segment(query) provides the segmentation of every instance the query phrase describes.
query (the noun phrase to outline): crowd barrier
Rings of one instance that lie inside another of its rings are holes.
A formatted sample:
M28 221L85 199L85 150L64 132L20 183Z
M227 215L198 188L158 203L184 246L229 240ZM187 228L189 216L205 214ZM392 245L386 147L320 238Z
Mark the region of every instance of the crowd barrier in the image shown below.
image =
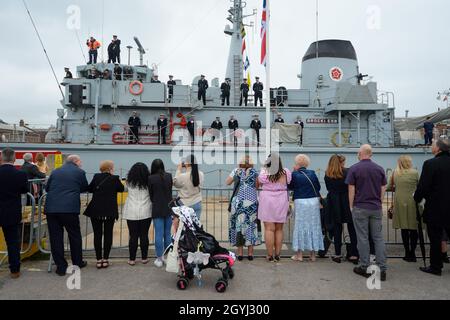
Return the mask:
M22 259L37 252L51 254L46 220L44 208L46 196L44 189L45 180L32 180L30 184L30 191L23 200L23 217L21 239ZM201 191L203 196L201 221L206 231L212 234L218 241L224 245L228 244L228 228L229 218L228 205L233 190L229 188L206 188ZM118 193L119 220L115 223L113 240L112 255L114 255L114 249L128 249L128 232L126 220L122 219L122 215L127 193ZM384 238L388 247L395 246L402 246L400 231L392 228L392 220L387 219L387 209L391 204L394 196L393 192L386 192L383 207L383 228ZM92 194L84 193L80 197L81 207L80 222L83 241L83 249L86 253L94 251L92 226L89 220L83 213L92 197ZM292 241L292 236L294 225L294 220L291 216L284 227L284 244L289 248ZM5 261L7 253L6 248L0 247L0 265ZM154 246L154 232L152 223L150 230L150 244ZM68 239L66 233L65 238L66 249L69 250ZM344 230L343 243L349 239ZM425 239L428 244L428 238L425 231ZM176 196L177 191L175 189L172 195ZM261 226L263 234L265 228ZM49 261L49 270L52 265Z

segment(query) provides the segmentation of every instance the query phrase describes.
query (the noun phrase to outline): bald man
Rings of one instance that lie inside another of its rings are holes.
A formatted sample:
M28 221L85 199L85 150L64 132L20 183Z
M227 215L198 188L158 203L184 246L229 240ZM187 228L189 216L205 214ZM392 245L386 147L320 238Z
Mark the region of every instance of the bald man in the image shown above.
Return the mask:
M376 262L381 271L380 280L385 282L387 267L385 245L382 233L382 202L386 189L387 181L384 169L372 161L372 147L369 145L364 145L359 148L358 156L359 162L350 168L347 175L346 182L349 188L349 202L357 235L358 249L360 257L360 265L354 268L355 273L367 278L371 275L366 271L370 264L370 256L369 233L375 245Z
M53 171L48 180L46 187L47 195L45 207L50 238L52 256L57 267L56 273L61 276L65 276L68 264L64 256L64 230L65 228L69 236L72 264L81 268L85 267L87 263L82 258L82 241L79 218L80 210L80 194L88 191L88 184L85 172L81 169L82 161L78 155L70 155L63 166Z

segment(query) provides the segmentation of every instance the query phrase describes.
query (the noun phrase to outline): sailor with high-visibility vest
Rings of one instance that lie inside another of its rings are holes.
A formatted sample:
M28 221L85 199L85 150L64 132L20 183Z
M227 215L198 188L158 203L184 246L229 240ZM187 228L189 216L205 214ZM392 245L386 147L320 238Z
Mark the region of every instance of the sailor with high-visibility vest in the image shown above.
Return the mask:
M88 64L92 64L92 63L96 64L97 62L98 50L101 46L101 43L94 38L95 37L90 37L89 41L88 39L86 43L86 44L89 48L89 60Z

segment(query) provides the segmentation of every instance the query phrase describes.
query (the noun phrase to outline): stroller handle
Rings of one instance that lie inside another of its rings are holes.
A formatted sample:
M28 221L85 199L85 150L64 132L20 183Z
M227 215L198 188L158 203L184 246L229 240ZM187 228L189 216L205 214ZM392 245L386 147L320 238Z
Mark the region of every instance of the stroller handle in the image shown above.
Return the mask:
M181 202L181 201L180 197L175 197L177 198L174 198L169 202L168 207L170 208L174 207L178 207L182 205Z

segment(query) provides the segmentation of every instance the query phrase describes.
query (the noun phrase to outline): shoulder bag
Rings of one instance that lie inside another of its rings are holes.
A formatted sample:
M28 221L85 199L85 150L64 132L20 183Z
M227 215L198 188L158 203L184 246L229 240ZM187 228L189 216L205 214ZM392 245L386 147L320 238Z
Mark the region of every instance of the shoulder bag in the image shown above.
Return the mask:
M309 177L302 171L300 171L307 179L311 185L314 191L314 192L319 199L320 199L320 203L321 209L324 209L325 204L325 200L322 197L320 193L318 193L313 183Z
M177 232L175 237L173 246L172 247L169 251L166 260L166 272L177 273L179 272L179 263L178 248L178 244L184 224L180 218L179 220L179 224Z
M239 189L240 183L240 181L241 179L239 175L237 181L235 181L234 186L233 192L231 196L229 201L228 212L231 212L232 210L232 201L233 199L236 195ZM241 172L238 173L241 174ZM236 174L237 176L237 171Z

